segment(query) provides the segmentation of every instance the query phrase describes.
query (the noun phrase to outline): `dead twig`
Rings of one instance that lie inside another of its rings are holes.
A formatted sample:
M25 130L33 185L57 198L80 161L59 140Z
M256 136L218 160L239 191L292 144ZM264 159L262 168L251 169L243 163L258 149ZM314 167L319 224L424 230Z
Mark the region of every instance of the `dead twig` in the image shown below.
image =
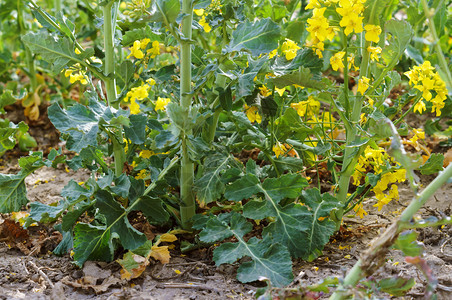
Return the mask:
M212 291L214 292L221 293L221 291L220 290L210 286L206 285L195 284L175 283L160 283L156 285L156 287L161 288L181 288L196 289Z
M54 284L53 283L44 272L31 261L28 261L28 263L35 271L39 273L39 275L43 277L49 284L51 288L54 288Z

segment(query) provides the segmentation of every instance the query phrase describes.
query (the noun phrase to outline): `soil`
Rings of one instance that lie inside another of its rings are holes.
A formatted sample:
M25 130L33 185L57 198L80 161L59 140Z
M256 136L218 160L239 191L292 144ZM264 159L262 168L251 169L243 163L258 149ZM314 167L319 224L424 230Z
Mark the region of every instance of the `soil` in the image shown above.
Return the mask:
M129 281L121 279L120 266L117 262L88 262L80 269L74 265L69 255L61 257L55 256L52 252L61 237L53 229L40 226L30 227L28 231L23 230L16 224L9 224L10 214L0 215L0 299L188 299L253 299L257 289L266 285L260 281L242 285L235 277L239 264L215 266L212 260L212 248L195 250L183 256L176 248L172 250L170 263L163 265L159 262L152 261L140 278ZM407 184L399 186L400 200L391 202L380 211L373 207L375 200L371 198L364 201L364 209L370 213L362 219L354 215L346 216L341 230L331 238L330 242L326 245L322 256L311 262L294 260L294 271L295 279L290 287L304 286L317 283L328 277L343 278L345 274L355 263L361 254L370 244L401 212L411 199L413 194ZM452 226L444 226L436 229L429 228L418 230L419 240L423 242L426 250L424 257L436 278L438 299L452 299ZM73 172L62 166L56 169L44 168L38 170L26 179L27 193L30 202L37 201L48 204L59 201L62 188L72 179L78 182L84 181L89 177L89 173L82 171ZM423 299L427 283L425 277L414 265L407 263L399 250L390 250L386 263L372 278L378 279L391 277L396 275L415 278L416 284L403 299ZM451 214L452 196L452 184L448 184L439 189L429 202L427 207L421 210L419 215L424 217L433 216L440 217ZM18 172L17 157L25 154L15 150L7 153L0 163L0 173L9 174ZM47 139L41 128L42 149L57 145L54 140L55 130L50 127L46 129ZM421 183L425 186L434 178L427 176L421 176ZM11 239L12 233L5 232L6 228L13 228L15 239ZM390 297L382 294L381 297Z

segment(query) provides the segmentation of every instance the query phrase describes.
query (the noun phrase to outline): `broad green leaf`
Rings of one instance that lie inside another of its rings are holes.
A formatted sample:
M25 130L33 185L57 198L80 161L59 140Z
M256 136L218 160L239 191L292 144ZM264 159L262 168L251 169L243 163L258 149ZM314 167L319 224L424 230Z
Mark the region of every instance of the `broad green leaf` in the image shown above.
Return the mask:
M106 230L106 226L94 226L90 224L82 223L78 223L74 228L74 262L77 266L82 267L84 263L88 260L110 261L113 259L114 249L111 238L111 234L110 230Z
M58 245L53 251L54 254L58 256L62 256L68 254L73 247L73 241L72 230L70 231L66 231L62 230L62 226L63 225L59 224L55 226L54 225L54 229L59 231L62 235L62 239L60 243Z
M250 174L247 174L241 178L233 183L227 186L224 196L231 201L239 201L250 198L252 195L256 194L261 191L260 182L258 178L254 175Z
M414 278L406 278L395 276L397 277L385 278L383 279L378 282L378 285L381 291L390 294L391 296L400 297L404 296L416 283Z
M43 60L46 61L52 65L52 71L57 75L65 66L69 66L75 63L83 61L85 59L94 55L94 50L92 49L85 51L79 55L74 52L74 44L67 38L59 38L50 34L46 31L40 31L38 32L28 32L26 35L22 36L22 40L31 51L36 54L40 54Z
M319 189L310 189L302 192L302 199L306 205L310 207L311 216L305 221L309 221L309 230L305 232L306 236L305 235L304 252L303 259L311 261L319 256L324 246L329 240L330 236L334 233L336 224L328 218L331 211L339 206L337 199L327 193L321 195Z
M157 41L161 42L163 40L162 39L159 34L153 32L151 28L147 25L146 27L127 31L123 36L122 39L121 44L125 47L127 47L131 45L137 40L141 40L147 38L151 39L151 43L153 41Z
M14 175L12 174L0 174L0 213L7 213L19 211L23 205L27 204L28 202L26 187L24 181L27 176L36 170L44 166L44 162L42 160L42 153L35 153L31 156L19 159L19 165L21 169L19 173Z
M239 98L251 95L254 89L255 84L253 80L257 75L263 67L268 58L262 57L255 60L250 56L248 56L248 67L244 70L243 74L238 74L238 85L236 89L236 97Z
M315 80L321 80L321 71L323 62L314 52L314 51L308 48L305 48L298 51L296 57L289 61L283 56L278 56L270 67L272 72L277 76L280 76L292 73L293 71L297 71L301 67L309 69L312 75Z
M195 180L194 187L198 199L202 204L206 204L210 203L219 199L225 190L225 186L222 180L222 175L226 170L230 168L230 165L235 163L234 157L230 155L219 152L209 155L208 155L203 165L204 165L203 176Z
M121 243L125 249L133 249L137 248L145 242L146 238L143 233L138 231L132 227L127 218L127 213L125 209L117 202L109 192L104 190L100 190L95 194L96 201L95 206L99 208L99 212L105 216L109 230L111 230L111 233L115 233L119 235Z
M293 279L291 258L289 253L285 247L278 243L274 243L269 236L261 240L254 237L246 242L242 237L251 231L253 227L244 217L237 213L231 213L230 218L213 217L207 222L206 226L200 235L200 240L206 242L211 242L221 240L234 235L238 242L234 243L225 243L216 248L214 252L213 258L217 265L225 263L232 263L241 258L246 256L251 258L251 261L242 263L238 270L237 277L240 282L249 282L258 280L260 276L268 277L273 285L280 287L289 284Z
M5 106L14 104L17 100L13 95L11 90L5 90L7 91L3 91L3 92L0 96L0 110L4 108Z
M387 65L396 63L401 55L403 54L413 35L413 31L411 26L407 21L399 20L392 19L385 23L385 31L392 35L388 45L384 48L381 55Z
M119 72L117 72L118 77L121 78L125 85L127 86L133 77L133 76L135 69L134 64L129 60L124 60L119 67Z
M142 196L137 200L132 203L128 210L129 212L130 209L142 211L144 215L145 215L149 222L161 224L169 220L169 215L167 211L163 208L162 203L160 199L147 196Z
M131 183L128 176L127 175L123 173L118 177L114 179L114 185L110 187L111 191L117 195L121 197L125 198L128 196Z
M401 233L398 237L393 246L394 248L402 251L405 256L416 257L416 256L420 256L424 253L424 248L421 243L417 242L418 233L415 231L409 230Z
M274 83L277 88L283 88L287 86L294 85L299 85L303 87L316 89L321 90L325 89L327 85L325 82L321 81L314 80L310 70L304 67L300 67L299 70L290 74L278 76L273 78L270 78L269 81Z
M238 25L236 29L232 34L233 38L229 45L226 47L226 51L230 52L235 51L239 51L244 49L250 51L255 56L270 52L278 47L278 40L280 36L280 27L270 19L262 19L252 23L247 21Z
M55 127L62 133L67 134L67 148L72 151L79 152L83 149L89 146L97 146L97 136L100 124L108 125L110 121L114 124L119 118L125 116L129 113L124 110L114 110L97 101L90 99L88 107L77 103L66 110L63 109L56 103L49 107L48 112L49 118Z
M175 22L180 12L180 0L155 0L153 4L151 13L153 13L149 20L149 21L154 22L162 22L166 23L166 21L170 23Z
M434 153L432 154L431 154L427 161L419 168L421 172L421 174L425 175L429 175L434 174L442 170L443 170L444 155L440 153Z
M125 137L130 140L131 140L131 142L138 145L143 144L146 138L146 131L145 133L147 118L145 115L139 114L129 115L130 122L130 126L126 126L124 127Z

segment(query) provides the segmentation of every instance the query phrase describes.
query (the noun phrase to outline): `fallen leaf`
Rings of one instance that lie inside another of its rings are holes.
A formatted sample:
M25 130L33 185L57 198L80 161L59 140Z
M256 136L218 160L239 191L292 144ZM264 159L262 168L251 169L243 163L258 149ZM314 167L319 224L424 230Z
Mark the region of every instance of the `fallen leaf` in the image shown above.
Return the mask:
M168 248L168 246L157 246L153 245L151 249L152 251L150 255L152 257L157 260L158 260L163 264L169 263L170 258L171 258Z

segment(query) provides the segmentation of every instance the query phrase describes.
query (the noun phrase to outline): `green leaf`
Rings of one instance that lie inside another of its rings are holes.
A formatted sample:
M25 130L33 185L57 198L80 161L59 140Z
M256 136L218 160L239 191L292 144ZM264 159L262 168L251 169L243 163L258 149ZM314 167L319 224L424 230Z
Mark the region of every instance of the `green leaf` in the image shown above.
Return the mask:
M169 215L167 211L163 208L162 203L160 199L147 196L141 196L138 200L134 201L130 207L128 211L130 211L130 209L142 211L144 215L145 215L149 222L154 223L161 224L169 220Z
M401 250L404 254L406 256L414 257L421 256L423 253L424 249L421 243L417 242L417 239L418 233L414 231L409 230L401 233L398 237L393 246L396 249Z
M413 31L411 26L407 21L399 20L392 19L385 23L385 31L392 35L388 45L384 48L381 55L387 65L393 64L397 62L400 56L403 54L413 35Z
M5 90L0 96L0 110L4 108L5 106L14 104L17 100L13 95L11 90Z
M77 54L73 51L75 50L74 45L68 38L59 38L50 34L46 31L40 31L38 32L28 32L26 35L22 36L22 40L30 50L36 54L40 54L43 60L51 64L53 73L58 74L65 66L69 66L75 63L83 61L85 59L94 55L94 50L90 49L80 54Z
M152 7L153 15L147 20L151 22L164 22L165 19L170 23L175 22L180 12L180 0L155 0Z
M280 27L270 19L262 19L252 23L247 21L238 25L236 30L232 34L233 37L230 43L226 48L226 51L230 52L235 51L239 51L244 49L250 51L255 56L270 52L278 47L278 40L280 36Z
M254 89L255 84L253 80L257 75L263 67L268 58L264 57L253 60L251 56L248 56L248 67L244 70L243 74L238 74L238 85L236 89L236 97L239 98L251 95Z
M153 41L157 41L161 42L163 40L162 39L159 34L153 32L151 28L150 28L148 24L146 27L127 31L123 36L122 39L121 44L125 47L132 45L136 40L141 40L145 38L147 38L151 39L151 43Z
M328 218L332 210L338 208L340 205L336 198L327 193L321 195L319 189L310 189L302 192L302 201L309 206L311 214L310 218L305 222L310 222L309 230L305 232L304 252L303 259L311 261L319 256L324 246L329 240L330 236L334 233L336 224Z
M440 153L434 153L432 154L431 154L427 161L419 168L421 172L422 175L429 175L437 173L443 169L444 155Z
M285 247L278 243L274 243L269 236L261 240L254 237L247 242L244 241L243 236L251 231L253 227L244 217L237 213L231 213L229 217L225 218L221 215L217 217L213 217L207 222L206 227L200 234L200 240L204 242L211 242L221 240L228 237L233 236L239 241L236 243L225 243L216 248L214 252L213 258L217 265L225 263L232 263L241 258L246 256L251 258L251 261L242 263L238 270L237 277L240 282L249 282L258 280L262 276L269 278L273 285L280 287L289 284L293 279L291 258L289 253Z
M99 212L105 216L108 228L113 233L118 234L120 239L121 243L125 249L133 249L137 248L145 242L146 238L143 233L139 232L133 227L132 227L127 218L127 212L119 203L115 201L113 197L109 192L104 190L99 190L95 195L96 201L95 206L99 208Z
M383 279L378 282L378 285L381 291L390 294L391 296L400 297L404 296L415 284L416 283L414 278L406 278L395 276L397 277L385 278Z
M88 260L110 261L113 259L114 249L111 238L111 234L110 230L106 230L106 226L94 226L90 224L82 223L78 223L74 228L74 262L77 266L82 267L84 263Z
M135 70L134 65L131 60L126 60L122 62L119 68L119 72L118 73L119 77L123 80L125 85L129 84L130 80L134 77L133 76Z
M146 138L146 131L145 133L146 127L147 118L145 115L139 114L129 115L130 122L130 126L126 126L124 127L125 135L127 139L131 140L131 142L138 145L143 144Z
M109 107L93 99L90 99L88 107L77 103L66 110L61 108L56 102L48 108L48 112L49 118L55 127L62 133L67 134L67 148L72 151L79 152L83 149L89 146L97 146L97 136L100 124L108 125L110 121L114 124L119 118L125 116L129 113L124 110L113 110Z
M19 165L21 169L19 173L14 175L12 174L0 174L0 213L7 213L19 211L23 205L28 203L26 188L24 181L27 176L36 170L44 166L44 162L42 160L42 153L35 153L31 156L19 159Z
M207 156L205 161L203 165L204 169L201 177L195 180L194 185L194 189L197 195L198 200L204 205L210 203L219 199L225 190L225 186L222 180L222 175L226 170L230 168L230 164L235 163L235 159L231 155L220 152L217 152Z
M310 69L301 66L298 71L285 75L277 76L268 80L273 83L277 88L283 88L287 86L294 85L299 85L303 87L316 89L318 90L322 90L326 88L326 84L320 81L314 80L312 75Z
M224 197L231 201L239 201L250 198L252 195L256 194L261 191L260 182L258 178L254 175L251 174L247 174L241 178L233 183L227 186Z

